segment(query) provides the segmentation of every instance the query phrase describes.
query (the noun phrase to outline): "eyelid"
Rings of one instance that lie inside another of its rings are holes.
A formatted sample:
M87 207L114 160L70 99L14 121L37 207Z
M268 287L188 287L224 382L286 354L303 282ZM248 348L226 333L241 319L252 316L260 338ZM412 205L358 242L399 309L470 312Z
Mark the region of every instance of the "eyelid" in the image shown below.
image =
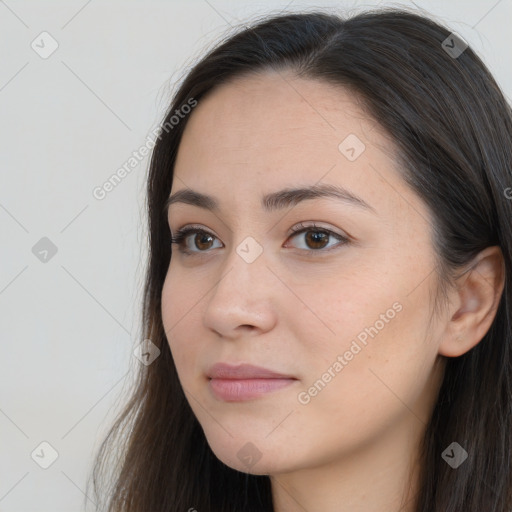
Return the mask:
M320 226L322 225L317 225L314 221L305 221L297 224L290 228L286 234L287 238L293 235L299 233L303 229L309 229L324 230L332 233L343 238L352 239L352 237L345 232L339 233L330 227ZM184 231L195 230L207 233L216 238L220 240L218 236L208 229L199 224L187 224L182 227L178 228L174 233L179 233ZM173 235L172 229L171 231L171 235ZM307 223L311 222L311 224Z
M199 224L187 224L182 227L178 228L175 232L172 232L172 230L170 230L172 235L174 236L180 232L196 230L199 231L204 232L211 235L218 239L220 239L213 232L203 226Z
M293 235L301 232L304 230L308 229L322 231L322 230L345 239L351 239L352 237L345 233L339 233L332 228L319 225L314 221L304 221L306 222L301 222L292 227L287 234L287 238Z

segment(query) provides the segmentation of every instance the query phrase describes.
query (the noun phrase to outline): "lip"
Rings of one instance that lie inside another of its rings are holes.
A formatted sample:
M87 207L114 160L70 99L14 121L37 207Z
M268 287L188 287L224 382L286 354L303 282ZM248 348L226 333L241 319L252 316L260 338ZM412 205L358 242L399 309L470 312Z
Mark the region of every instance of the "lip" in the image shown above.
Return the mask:
M207 375L209 378L220 379L293 379L296 377L289 375L276 372L266 368L248 364L231 365L226 363L216 363L207 370Z
M292 376L276 372L265 368L247 364L242 364L237 366L233 366L225 363L217 363L208 370L207 375L209 379L208 386L213 395L218 399L229 402L243 401L257 398L274 391L284 388L298 380Z

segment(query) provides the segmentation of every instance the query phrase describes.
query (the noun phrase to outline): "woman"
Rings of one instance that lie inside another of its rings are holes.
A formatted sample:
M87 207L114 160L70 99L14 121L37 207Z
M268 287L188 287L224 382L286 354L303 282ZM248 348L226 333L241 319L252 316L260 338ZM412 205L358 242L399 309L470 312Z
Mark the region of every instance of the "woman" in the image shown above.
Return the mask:
M148 184L150 256L145 289L144 334L161 353L149 364L142 365L136 390L101 447L94 473L95 489L106 466L113 469L107 511L318 511L411 512L472 511L503 512L511 509L511 357L512 117L509 105L484 64L458 35L424 17L395 8L359 14L349 19L321 13L278 15L229 37L194 66L181 85L169 109L152 156ZM121 449L116 466L110 459Z

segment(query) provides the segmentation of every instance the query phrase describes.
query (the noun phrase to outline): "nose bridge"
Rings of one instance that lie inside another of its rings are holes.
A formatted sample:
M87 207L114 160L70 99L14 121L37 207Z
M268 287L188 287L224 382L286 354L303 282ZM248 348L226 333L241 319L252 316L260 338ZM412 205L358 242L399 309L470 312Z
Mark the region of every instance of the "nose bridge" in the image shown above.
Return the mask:
M252 236L245 236L242 241L232 247L226 258L223 275L219 282L218 286L231 288L233 287L242 292L254 291L258 288L257 284L262 282L265 278L265 274L270 274L266 266L267 261L263 245Z
M253 325L265 331L273 325L275 313L272 309L271 292L273 288L269 280L274 277L267 267L267 262L263 245L253 237L247 235L242 241L230 248L223 265L221 274L208 300L204 319L207 326L226 336L240 325Z

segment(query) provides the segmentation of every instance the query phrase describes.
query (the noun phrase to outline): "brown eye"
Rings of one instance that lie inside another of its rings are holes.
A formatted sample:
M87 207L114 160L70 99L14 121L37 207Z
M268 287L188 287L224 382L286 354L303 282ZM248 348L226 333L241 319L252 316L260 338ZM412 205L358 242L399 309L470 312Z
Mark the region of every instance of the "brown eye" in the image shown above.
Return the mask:
M214 238L210 234L206 233L198 232L200 233L196 233L195 237L193 239L193 245L199 249L202 250L206 250L210 248Z
M293 234L289 239L297 238L304 241L303 246L297 248L310 252L326 252L336 245L344 245L349 242L349 239L339 234L327 229L314 226L305 226L301 224L298 229L293 230ZM330 243L332 239L337 240L339 243ZM321 250L326 249L325 251Z
M201 229L193 228L178 229L177 235L171 237L171 244L175 244L178 245L179 251L185 254L208 252L208 250L212 248L212 243L216 240L215 236Z
M316 249L320 249L324 248L327 244L329 240L329 234L325 232L319 231L313 231L311 230L306 232L305 240L309 248Z

